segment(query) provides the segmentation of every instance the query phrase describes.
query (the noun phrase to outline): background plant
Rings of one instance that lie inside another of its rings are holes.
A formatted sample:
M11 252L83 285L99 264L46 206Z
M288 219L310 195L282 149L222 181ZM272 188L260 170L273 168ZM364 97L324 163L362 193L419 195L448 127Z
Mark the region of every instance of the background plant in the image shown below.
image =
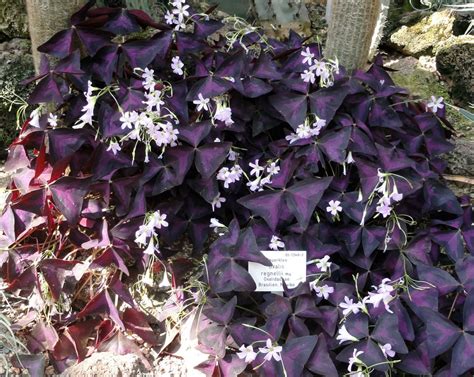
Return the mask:
M445 165L439 155L451 150L451 126L445 119L445 104L434 96L427 103L411 99L407 91L394 85L379 57L369 70L348 75L336 60L325 59L318 44L308 44L294 32L283 42L265 37L258 29L233 18L221 22L195 12L182 1L176 0L159 23L140 10L94 7L93 1L71 17L71 27L55 35L38 50L59 60L54 66L44 58L40 75L28 81L37 83L28 101L34 108L11 147L6 169L13 173L10 198L0 220L2 231L1 273L9 289L29 299L28 348L32 353L47 353L58 372L74 361L82 361L93 349L140 353L136 344L124 333L137 335L150 345L163 345L161 319L177 322L196 305L196 321L201 349L211 357L198 368L209 374L233 375L252 368L264 375L319 375L404 373L413 374L447 373L468 374L473 367L472 302L472 255L474 248L472 210L467 198L456 198L440 177ZM246 269L248 261L269 264L260 249L308 250L308 281L279 295L253 292L256 286ZM157 318L153 288L171 292ZM202 257L205 262L200 281L185 278ZM192 255L179 253L185 238L193 245ZM150 38L137 39L142 29L157 30ZM227 23L225 35L218 32Z

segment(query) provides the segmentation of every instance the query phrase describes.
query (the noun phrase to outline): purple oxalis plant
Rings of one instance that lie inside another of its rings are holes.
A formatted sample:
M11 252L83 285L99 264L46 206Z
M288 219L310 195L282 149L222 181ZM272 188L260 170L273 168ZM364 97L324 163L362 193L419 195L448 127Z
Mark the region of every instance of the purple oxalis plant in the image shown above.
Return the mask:
M53 67L45 57L39 75L25 83L37 82L29 101L34 109L10 148L6 168L12 175L8 202L0 218L0 272L8 290L29 299L29 313L14 326L26 334L30 351L38 355L15 360L36 373L43 366L45 354L58 372L88 356L94 350L141 354L139 347L126 335L134 334L151 346L162 346L165 341L156 334L166 311L194 302L199 314L198 345L210 358L196 368L210 376L234 376L250 371L265 376L411 375L468 376L474 372L474 243L473 210L467 198L456 198L441 178L445 165L440 155L451 150L452 126L446 121L444 104L434 98L428 105L394 84L379 57L369 69L348 74L337 62L323 58L319 44L311 44L292 31L286 41L269 40L260 30L234 18L219 21L195 12L182 0L174 0L162 21L157 22L141 11L117 8L96 8L93 0L71 18L71 27L56 34L38 50L57 59ZM284 284L283 294L255 292L255 282L246 269L248 262L272 265L260 251L265 250L306 250L308 258L306 281L293 288ZM157 320L149 295L155 287L171 288L171 296ZM196 267L192 262L202 258L206 264L199 284L190 288L183 276ZM184 238L193 244L193 256L174 258Z

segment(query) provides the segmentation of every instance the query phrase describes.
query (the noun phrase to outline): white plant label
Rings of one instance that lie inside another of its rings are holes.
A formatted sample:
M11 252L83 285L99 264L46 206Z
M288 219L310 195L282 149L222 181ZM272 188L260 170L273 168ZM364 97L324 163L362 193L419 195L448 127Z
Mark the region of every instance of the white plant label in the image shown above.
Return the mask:
M301 282L306 281L306 251L278 251L268 250L261 253L272 262L272 266L265 266L261 264L253 262L248 262L248 271L256 283L256 291L283 292L282 278L289 288L294 288Z

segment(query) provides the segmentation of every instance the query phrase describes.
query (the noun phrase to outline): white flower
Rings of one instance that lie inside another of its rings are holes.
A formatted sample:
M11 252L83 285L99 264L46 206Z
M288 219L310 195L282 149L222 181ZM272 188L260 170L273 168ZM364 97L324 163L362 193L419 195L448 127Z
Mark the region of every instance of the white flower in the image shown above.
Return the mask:
M277 164L276 162L272 162L267 168L267 173L271 176L278 174L280 172L280 168Z
M398 202L402 200L403 198L403 194L398 192L397 186L395 184L393 190L393 191L390 196L390 199L394 201L394 202Z
M352 368L353 364L363 364L363 362L357 357L365 352L361 351L358 351L356 348L355 350L354 348L352 358L351 356L349 360L348 371L351 372L352 372ZM350 375L353 376L353 374Z
M219 107L214 116L214 119L225 123L226 126L230 126L235 123L232 119L232 111L230 107Z
M185 4L186 0L173 0L171 3L172 6L174 7L178 7L183 4Z
M326 120L317 118L315 122L312 125L310 132L311 136L317 136L319 135L322 128L326 126Z
M330 271L330 267L332 264L333 263L329 261L330 259L331 258L327 255L320 259L316 259L316 266L323 272L327 272L329 269Z
M265 167L259 165L259 159L256 159L254 163L249 163L249 165L252 169L250 172L250 176L254 175L257 177L261 175L259 174L265 170Z
M209 98L204 98L201 92L198 95L198 99L193 101L193 104L197 105L197 111L205 110L208 111L208 103L210 102Z
M147 111L150 112L155 112L159 115L161 110L161 106L165 104L161 97L162 93L158 90L149 93L145 93L146 101L142 101L147 105Z
M246 186L250 188L248 189L253 192L257 191L261 191L262 189L261 181L261 177L257 177L256 179L247 183Z
M214 218L211 218L210 221L210 227L213 228L226 228L226 226L224 224L220 223L218 219Z
M315 290L316 296L321 298L323 297L327 300L330 294L334 292L334 288L327 285L320 286L316 285L316 282L311 282L310 285L311 289Z
M147 247L144 251L144 254L149 255L154 255L155 251L155 247L153 239L153 237L151 237L149 243Z
M351 313L356 314L360 312L360 310L364 308L364 304L362 303L355 303L354 304L353 299L349 299L349 297L345 296L344 299L345 302L339 304L339 307L343 308L343 315L345 316L350 314Z
M352 341L350 342L358 341L358 339L350 334L346 328L345 325L342 325L338 332L338 334L336 338L336 340L339 340L339 344L340 344L346 341Z
M121 150L121 146L120 145L118 142L112 142L109 144L109 148L108 146L107 151L113 151L111 152L115 155Z
M149 224L142 224L144 225L140 225L139 229L135 232L135 243L139 245L146 245L147 243L147 239L155 234L153 227Z
M313 65L312 64L312 59L313 59L315 55L312 53L311 52L309 47L308 47L304 50L306 51L302 51L301 54L304 58L303 60L303 64Z
M213 199L211 204L213 213L215 210L215 208L221 208L222 203L224 203L226 202L226 198L223 197L222 198L220 193L218 193L218 195Z
M191 6L187 5L185 5L176 2L175 7L175 9L173 9L173 14L177 15L177 18L179 22L183 22L184 18L189 16L190 15L187 9Z
M237 157L238 159L239 153L234 151L231 149L229 152L228 156L228 160L231 161L236 161Z
M296 133L292 133L288 135L284 138L289 141L289 144L291 144L299 140L299 138L297 134Z
M73 127L74 129L78 129L82 128L87 124L92 125L95 104L97 100L97 96L92 96L92 94L97 88L92 87L92 83L89 79L88 84L88 90L84 94L86 98L86 105L82 109L82 113L83 113L79 119Z
M332 200L328 203L328 207L326 208L327 212L332 213L330 214L334 216L337 215L339 211L340 212L342 211L342 207L340 206L341 202L337 200L336 201Z
M163 288L170 287L171 285L169 280L167 271L165 270L163 274L163 278L162 280L158 286L159 288Z
M354 158L353 160L352 152L350 150L347 155L346 161L345 162L349 164L351 164L355 162Z
M145 68L141 77L143 78L143 85L145 89L149 91L154 89L155 85L154 74L154 70L152 69Z
M323 75L327 75L329 73L325 63L322 61L315 60L314 64L311 66L311 70L314 70L317 76L324 76L324 78L328 78L327 77Z
M176 56L172 58L172 62L171 67L174 73L180 76L184 74L184 72L182 68L184 67L184 63L181 60L179 56Z
M173 14L168 10L165 15L165 22L170 25L174 24L175 22L175 18L174 14Z
M281 361L281 357L280 352L282 351L282 347L280 346L274 346L272 343L271 339L267 339L266 343L266 347L262 348L258 348L260 352L266 354L264 358L264 360L269 361L273 358L276 362Z
M144 81L154 81L154 70L149 68L145 67L141 76Z
M385 201L381 201L377 207L376 208L376 212L380 214L385 218L389 216L393 208Z
M238 349L242 352L238 352L237 355L240 359L244 359L246 363L250 363L256 359L257 355L257 353L253 351L253 346L251 345L247 346L243 345Z
M304 70L304 72L300 75L302 80L307 83L309 82L312 84L314 84L316 79L315 73L311 70Z
M279 248L284 249L285 247L285 245L283 241L278 237L274 235L273 235L270 242L269 247L272 251L273 250L277 251Z
M131 111L133 112L125 112L120 119L121 123L122 121L121 128L124 129L134 129L135 127L135 122L137 122L139 117L138 113L135 111Z
M240 180L240 178L243 172L240 166L238 165L234 165L231 169L224 167L220 169L217 175L217 179L220 180L224 181L224 188L229 188L230 184Z
M439 97L437 100L435 96L431 96L431 99L429 103L428 101L427 107L434 113L435 113L440 109L444 108L443 99L444 101L443 97Z
M394 357L396 353L392 349L392 348L391 344L388 343L384 345L383 346L379 344L380 347L383 353L386 358L390 357Z
M298 126L296 132L297 136L301 139L303 139L311 137L311 127L305 121L305 123Z
M50 112L48 119L48 124L52 127L54 128L57 127L58 122L58 116L51 113Z
M143 276L141 282L146 285L150 286L150 287L154 286L154 281L152 276L149 275L151 274L146 274L144 275Z
M156 228L160 229L163 227L168 227L169 223L166 221L167 215L165 214L160 214L162 213L158 210L159 211L154 212L151 217L150 222L154 228Z
M368 303L372 304L376 309L382 301L386 311L390 313L394 313L390 310L389 304L393 297L391 294L394 290L392 286L386 283L391 280L386 278L382 280L381 284L377 287L374 286L377 292L369 292L369 296L364 298L364 303Z
M39 106L38 108L33 110L30 115L30 120L29 124L33 127L38 128L40 128L40 122L39 124L41 108Z

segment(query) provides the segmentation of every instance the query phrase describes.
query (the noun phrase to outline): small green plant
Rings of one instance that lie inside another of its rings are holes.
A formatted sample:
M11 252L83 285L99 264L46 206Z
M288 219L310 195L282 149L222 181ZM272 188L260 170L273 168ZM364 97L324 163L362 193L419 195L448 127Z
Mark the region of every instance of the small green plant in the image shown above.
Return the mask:
M18 338L13 331L11 324L9 320L4 314L0 313L0 367L3 366L3 370L2 375L8 375L9 371L10 363L11 356L19 356L20 354L29 353L26 347ZM6 297L3 295L3 301L6 301Z

